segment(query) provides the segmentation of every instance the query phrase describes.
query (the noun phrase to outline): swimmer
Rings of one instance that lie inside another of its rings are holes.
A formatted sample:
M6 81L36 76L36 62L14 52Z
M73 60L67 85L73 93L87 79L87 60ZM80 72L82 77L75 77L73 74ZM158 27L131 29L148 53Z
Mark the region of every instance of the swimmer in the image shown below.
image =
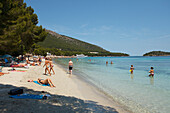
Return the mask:
M150 75L148 76L153 77L154 75L154 69L153 71L154 68L152 66L150 72L149 70Z
M133 74L133 73L134 68L132 64L130 70L131 74Z

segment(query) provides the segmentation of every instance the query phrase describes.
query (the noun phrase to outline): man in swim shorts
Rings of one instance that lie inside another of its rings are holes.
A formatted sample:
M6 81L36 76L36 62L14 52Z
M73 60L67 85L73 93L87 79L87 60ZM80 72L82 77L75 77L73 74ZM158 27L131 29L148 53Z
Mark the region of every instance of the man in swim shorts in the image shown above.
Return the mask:
M70 58L69 62L69 66L68 64L69 68L69 74L72 74L73 63Z

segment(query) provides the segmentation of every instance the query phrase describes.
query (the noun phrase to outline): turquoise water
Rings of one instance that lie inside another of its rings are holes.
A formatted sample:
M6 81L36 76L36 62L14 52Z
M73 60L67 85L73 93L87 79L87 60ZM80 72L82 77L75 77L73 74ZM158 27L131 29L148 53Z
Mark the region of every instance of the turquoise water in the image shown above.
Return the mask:
M170 112L170 57L89 57L85 58L79 58L78 61L76 59L72 59L74 66L73 75L75 71L76 72L82 73L78 76L83 76L83 78L89 81L94 84L99 88L110 96L116 101L126 106L131 110L135 112L141 113L146 112L155 112L166 113ZM69 59L56 59L55 61L60 64L61 64L67 68L68 64ZM154 77L148 77L149 73L150 67L154 67L155 74ZM129 69L130 69L130 65L134 65L135 70L133 74L130 74ZM106 60L110 63L106 65ZM115 64L110 64L111 60ZM91 59L91 61L88 60Z

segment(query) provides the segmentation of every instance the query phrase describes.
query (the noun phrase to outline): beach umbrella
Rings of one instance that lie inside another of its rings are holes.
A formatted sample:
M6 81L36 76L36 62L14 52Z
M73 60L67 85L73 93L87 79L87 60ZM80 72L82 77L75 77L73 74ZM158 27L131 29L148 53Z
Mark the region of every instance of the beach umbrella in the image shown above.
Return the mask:
M12 56L10 55L4 55L0 56L0 58L12 58Z

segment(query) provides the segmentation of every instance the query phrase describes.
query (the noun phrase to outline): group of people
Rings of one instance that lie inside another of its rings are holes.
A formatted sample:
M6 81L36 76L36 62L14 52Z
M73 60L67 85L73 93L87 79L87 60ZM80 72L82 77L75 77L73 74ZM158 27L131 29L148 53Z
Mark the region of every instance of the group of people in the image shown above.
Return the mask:
M26 63L32 65L30 66L34 66L39 65L37 66L41 65L42 60L41 57L37 57L39 58L33 58L33 60L31 62L27 57L26 62Z
M47 58L46 56L45 61L45 63L43 67L45 66L45 74L47 74L47 70L51 77L51 69L53 72L53 74L55 74L52 63L52 59L51 58ZM50 87L55 87L51 80L52 79L48 79L50 78L44 80L40 78L38 78L38 83L48 85L49 83ZM73 64L73 63L70 58L68 65L69 69L69 73L72 74Z
M149 77L153 77L154 75L154 68L152 66L149 72L149 74L150 72ZM133 74L134 69L133 65L131 65L130 70L131 74Z
M48 73L51 77L51 71L52 69L54 75L55 73L53 67L54 65L52 63L52 59L47 57L45 59L45 63L43 67L45 66L46 67L45 70L45 74L46 76L48 70Z
M52 59L47 57L45 59L45 64L44 62L43 69L45 66L45 75L48 73L51 77L51 71L52 69L54 75L55 73L53 67L54 65L52 63ZM48 78L44 80L45 79L38 78L37 82L40 84L49 85L51 86L49 87L55 87L51 80L51 79ZM33 80L28 80L28 82L33 82ZM43 60L38 60L40 62ZM41 63L40 64L41 66Z
M108 61L106 61L106 65L108 65ZM111 61L110 64L113 64L113 61Z

